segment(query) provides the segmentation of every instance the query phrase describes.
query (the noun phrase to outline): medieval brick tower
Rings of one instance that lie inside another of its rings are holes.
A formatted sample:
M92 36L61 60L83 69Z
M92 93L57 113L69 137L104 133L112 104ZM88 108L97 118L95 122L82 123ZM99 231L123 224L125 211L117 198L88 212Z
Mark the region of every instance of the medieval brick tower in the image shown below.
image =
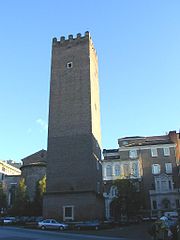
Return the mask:
M43 213L44 217L55 217L64 220L82 220L99 219L103 218L104 212L102 193L102 180L101 157L101 152L100 148L101 144L100 117L99 87L98 78L98 64L96 52L91 39L89 32L85 32L85 37L78 33L76 39L70 34L67 40L62 36L59 42L56 38L53 39L52 48L51 78L50 89L49 125L48 140L47 165L47 191L44 200Z

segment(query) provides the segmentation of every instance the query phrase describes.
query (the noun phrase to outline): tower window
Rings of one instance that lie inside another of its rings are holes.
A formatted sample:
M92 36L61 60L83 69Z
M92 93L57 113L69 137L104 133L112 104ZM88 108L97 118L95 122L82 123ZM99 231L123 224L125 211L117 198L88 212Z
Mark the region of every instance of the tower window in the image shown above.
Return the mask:
M66 65L66 66L68 69L73 67L73 62L68 62Z

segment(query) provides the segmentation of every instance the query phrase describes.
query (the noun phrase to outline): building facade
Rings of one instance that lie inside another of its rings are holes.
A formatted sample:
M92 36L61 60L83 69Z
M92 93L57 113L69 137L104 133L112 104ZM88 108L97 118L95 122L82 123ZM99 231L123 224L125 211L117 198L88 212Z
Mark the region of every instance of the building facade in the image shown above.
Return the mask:
M33 201L35 196L36 189L38 181L42 179L45 175L46 177L46 163L47 151L43 149L39 151L22 159L23 164L21 167L21 177L25 179L25 183L27 187L27 191L30 201Z
M103 178L106 182L109 181L125 177L130 179L135 178L139 179L144 192L145 200L145 213L152 216L156 216L160 215L165 211L180 211L180 188L179 183L180 181L178 172L179 160L179 134L172 130L169 134L161 136L143 137L127 137L118 139L119 148L114 150L104 150L103 153L104 157L103 166ZM108 192L105 192L106 200L106 208L109 208L111 202L114 196L112 194L113 184ZM110 209L105 213L109 217Z
M9 161L0 161L0 183L2 184L3 192L6 194L7 198L7 205L9 206L11 203L10 188L13 189L15 188L19 179L21 175L21 170L14 166L18 166L18 168L21 164L15 162L11 160L7 160ZM7 210L3 208L0 202L0 213L3 213Z
M78 33L76 38L70 35L68 39L61 37L60 41L53 39L52 48L51 76L50 91L49 122L48 140L47 161L47 190L44 199L44 204L43 213L44 217L54 217L64 220L78 220L99 219L103 218L104 212L103 206L102 185L101 148L100 112L99 93L98 70L98 63L96 51L89 33L87 31L83 37Z
M35 195L37 183L40 180L46 175L46 157L47 151L42 149L43 150L41 150L22 159L22 164L13 162L10 162L13 166L9 164L3 162L3 167L6 167L6 171L5 169L3 175L3 189L4 191L7 196L7 208L11 208L14 202L16 190L19 183L20 179L24 178L28 196L30 201L33 201ZM20 166L20 169L14 167L14 164L16 166Z
M129 179L136 187L137 191L139 191L141 187L143 170L142 172L142 160L140 156L134 150L129 152L125 151L120 151L120 149L104 149L103 152L104 159L103 160L103 173L104 189L105 211L106 219L108 219L113 218L112 213L111 205L114 198L116 197L117 193L117 188L114 184L114 180Z
M8 163L8 161L1 161L0 159L0 179L2 180L6 177L4 176L15 175L19 175L21 174L21 170L13 165L16 163L13 164L13 161L10 161L11 164ZM18 164L16 164L16 166L21 166Z

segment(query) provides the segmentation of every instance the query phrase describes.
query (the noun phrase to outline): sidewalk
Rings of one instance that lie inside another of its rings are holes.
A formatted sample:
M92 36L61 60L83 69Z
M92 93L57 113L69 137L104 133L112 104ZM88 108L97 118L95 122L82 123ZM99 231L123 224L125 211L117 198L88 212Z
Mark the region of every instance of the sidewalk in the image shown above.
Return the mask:
M71 233L83 234L101 236L115 238L133 240L151 240L151 236L150 236L147 231L148 227L153 223L140 223L142 224L138 224L126 226L118 227L110 229L95 230L91 230L71 231Z

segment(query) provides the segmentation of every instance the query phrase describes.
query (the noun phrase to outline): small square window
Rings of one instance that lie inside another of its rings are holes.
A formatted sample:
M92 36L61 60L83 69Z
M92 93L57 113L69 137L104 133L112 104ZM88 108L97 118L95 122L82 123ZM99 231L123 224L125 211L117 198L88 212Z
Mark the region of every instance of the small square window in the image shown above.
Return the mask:
M129 157L132 158L137 158L137 150L133 149L134 150L130 150L129 153Z
M66 66L68 69L73 67L73 62L68 62L66 65Z

